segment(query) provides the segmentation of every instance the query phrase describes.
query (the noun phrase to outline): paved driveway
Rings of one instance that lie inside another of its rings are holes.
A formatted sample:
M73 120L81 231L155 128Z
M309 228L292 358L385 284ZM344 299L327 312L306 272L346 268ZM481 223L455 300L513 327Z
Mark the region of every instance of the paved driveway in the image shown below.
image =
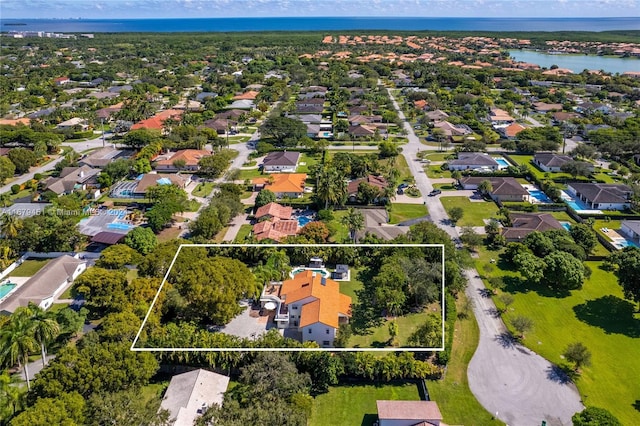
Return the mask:
M474 304L474 311L480 330L480 339L478 347L468 367L469 386L474 395L485 408L499 419L512 426L529 426L541 424L542 420L546 420L549 426L564 425L572 425L571 418L574 413L583 409L580 396L574 384L564 379L553 364L530 350L506 338L506 330L501 318L495 315L496 309L491 299L484 296L487 291L475 268L465 271L469 282L466 293ZM447 215L438 197L425 197L434 188L416 158L417 152L425 149L406 120L404 126L408 133L409 143L403 146L403 153L427 204L432 220L455 240L459 237L458 230L451 226ZM390 96L401 120L406 119L389 90Z

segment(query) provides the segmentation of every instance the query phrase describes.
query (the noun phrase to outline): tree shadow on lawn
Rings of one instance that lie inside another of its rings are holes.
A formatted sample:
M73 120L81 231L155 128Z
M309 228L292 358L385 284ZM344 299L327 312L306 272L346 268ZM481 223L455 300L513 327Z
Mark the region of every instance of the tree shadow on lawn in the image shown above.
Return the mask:
M503 290L509 293L526 293L533 291L542 297L555 298L564 298L570 296L571 294L569 290L552 288L543 284L537 284L531 283L524 278L511 276L503 276L504 287Z
M640 320L634 318L634 313L635 307L633 303L612 295L608 295L596 299L590 300L582 304L574 306L573 309L578 319L583 322L602 329L608 334L622 334L634 338L640 337Z
M638 400L636 400L632 405L635 409L636 411L640 412L640 399Z
M552 364L547 370L547 378L552 381L561 384L568 384L574 382L578 378L578 374L567 364L559 365Z

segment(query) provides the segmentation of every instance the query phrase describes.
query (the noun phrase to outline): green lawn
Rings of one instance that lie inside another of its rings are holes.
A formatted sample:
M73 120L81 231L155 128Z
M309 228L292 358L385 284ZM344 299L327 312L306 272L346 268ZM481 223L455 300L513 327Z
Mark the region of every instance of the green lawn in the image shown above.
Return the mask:
M296 171L298 173L309 173L309 168L314 165L321 161L322 155L320 154L310 155L307 153L302 153L299 161L299 165Z
M391 211L389 214L391 224L396 224L408 220L417 218L422 217L428 214L426 206L422 204L413 204L397 203L393 203L391 207Z
M389 321L384 319L379 326L369 329L370 333L366 335L352 335L348 343L348 347L360 348L381 347L390 347L388 343L391 337L388 331ZM416 331L420 325L424 323L428 315L432 310L427 308L425 311L418 313L410 313L397 317L395 320L398 325L398 334L396 338L400 347L409 347L408 340L412 333Z
M437 153L432 153L428 154L423 158L430 160L431 162L442 161L448 161L447 157L454 154L454 152L439 152Z
M439 189L443 191L453 191L457 189L452 185L454 184L440 183L435 183L437 184L433 184L433 186L435 189Z
M480 425L499 425L503 423L493 419L491 414L483 408L468 388L467 367L476 349L479 339L479 329L472 313L467 319L458 319L455 325L454 341L450 360L443 379L435 381L427 381L427 385L431 399L437 402L445 422L449 424L457 424L469 426ZM465 296L461 294L458 301L458 312L463 305Z
M371 426L377 418L376 400L420 400L417 384L411 383L406 384L364 385L341 386L331 387L328 392L315 397L312 408L312 413L308 423L309 426L324 426L328 424L347 426Z
M399 155L395 157L395 162L394 166L400 173L399 175L401 180L405 180L413 177L406 160L404 156L403 155Z
M244 242L246 237L248 237L252 230L252 225L247 224L243 224L240 228L236 237L234 241L236 243L240 243Z
M357 269L351 269L351 281L339 281L340 288L340 292L352 298L352 305L358 302L358 298L355 292L363 287L363 283L356 278L358 271Z
M349 233L347 227L340 222L342 218L346 216L348 210L342 210L338 211L333 212L334 219L326 223L331 233L330 242L336 242L341 243L349 238Z
M260 169L255 168L257 169L241 169L239 175L238 179L241 180L251 179L253 178L262 176Z
M27 259L10 274L10 276L21 277L31 277L47 264L51 259Z
M614 275L599 268L602 262L586 262L593 274L580 290L575 290L563 297L521 282L517 271L500 269L496 266L493 270L479 269L484 276L511 276L513 283L504 289L514 294L515 300L506 316L522 315L534 319L534 328L525 335L523 343L550 361L562 365L567 363L560 356L569 343L583 342L592 354L592 366L584 367L576 383L585 404L603 407L610 411L625 425L640 424L640 411L634 406L640 398L640 386L638 381L625 379L640 376L640 316L633 313L637 306L623 299L622 292ZM491 252L481 249L477 266L486 265L489 257L498 258L498 252Z
M442 165L430 165L426 167L425 168L426 173L429 178L451 178L451 171L447 170L443 170L441 169Z
M209 195L213 189L215 184L212 182L205 182L197 185L197 187L192 191L192 195L194 196L203 198Z
M466 197L441 197L440 200L447 211L455 207L459 207L463 209L464 213L463 218L456 224L459 226L485 226L483 219L489 219L497 216L498 206L493 202L484 201L482 202L472 202Z

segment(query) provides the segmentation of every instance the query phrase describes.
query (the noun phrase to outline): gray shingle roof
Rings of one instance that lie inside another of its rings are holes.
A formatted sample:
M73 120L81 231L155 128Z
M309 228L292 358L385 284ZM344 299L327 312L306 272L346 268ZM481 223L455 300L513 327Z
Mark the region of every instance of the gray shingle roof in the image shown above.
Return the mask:
M264 160L264 166L296 166L298 162L300 156L300 152L290 151L284 151L280 152L272 152L267 155Z
M590 183L571 183L570 185L575 191L579 193L589 201L595 203L624 203L629 202L629 198L632 193L632 189L628 186L623 184L612 184Z
M465 153L461 152L458 155L458 159L449 162L450 165L467 166L473 167L475 166L479 167L484 166L493 166L495 167L499 165L496 160L487 154L483 153L473 152L469 152Z

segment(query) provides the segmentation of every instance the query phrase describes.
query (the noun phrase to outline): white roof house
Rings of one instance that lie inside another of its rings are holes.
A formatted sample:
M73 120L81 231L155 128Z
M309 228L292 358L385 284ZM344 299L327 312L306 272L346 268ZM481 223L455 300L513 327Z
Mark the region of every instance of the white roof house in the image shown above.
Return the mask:
M163 398L160 407L169 411L171 420L175 426L192 426L197 418L210 406L214 404L222 405L224 392L226 392L229 382L229 377L205 370L201 369L197 369L189 372L173 376Z

